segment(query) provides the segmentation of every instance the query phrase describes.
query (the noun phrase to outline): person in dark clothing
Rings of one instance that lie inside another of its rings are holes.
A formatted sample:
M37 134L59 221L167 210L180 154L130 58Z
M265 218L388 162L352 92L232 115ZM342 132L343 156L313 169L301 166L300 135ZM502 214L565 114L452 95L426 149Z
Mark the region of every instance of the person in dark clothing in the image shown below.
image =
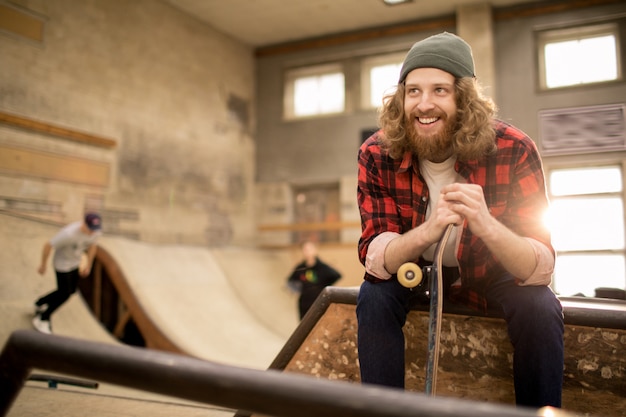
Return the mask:
M335 283L341 278L341 274L336 270L319 259L316 244L310 241L305 241L301 246L304 260L297 265L287 280L287 285L291 290L300 294L299 299L299 309L300 319L302 319L324 288Z

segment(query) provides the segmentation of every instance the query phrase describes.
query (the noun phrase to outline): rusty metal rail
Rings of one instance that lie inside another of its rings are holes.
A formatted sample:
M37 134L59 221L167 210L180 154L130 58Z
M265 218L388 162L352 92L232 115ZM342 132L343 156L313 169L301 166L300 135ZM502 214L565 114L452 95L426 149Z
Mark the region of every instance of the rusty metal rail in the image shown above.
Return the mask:
M278 417L316 417L320 416L363 417L403 417L408 415L427 417L528 417L538 415L536 410L449 398L434 398L402 390L317 379L304 375L284 373L273 370L262 371L219 364L170 353L141 348L105 344L19 329L10 336L0 356L0 415L6 415L29 376L30 371L34 368L51 371L194 401Z

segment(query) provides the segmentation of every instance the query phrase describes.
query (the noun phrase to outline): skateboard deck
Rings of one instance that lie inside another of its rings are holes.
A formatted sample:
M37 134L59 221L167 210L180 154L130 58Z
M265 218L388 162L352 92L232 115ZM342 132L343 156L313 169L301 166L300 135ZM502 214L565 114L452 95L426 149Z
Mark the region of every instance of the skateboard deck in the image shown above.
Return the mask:
M447 226L441 238L438 242L434 253L433 264L424 268L425 274L428 278L428 282L430 302L428 334L428 350L426 371L425 388L426 394L435 396L437 387L437 372L440 353L440 345L443 299L442 291L443 283L443 273L441 268L444 249L454 226L452 224ZM422 278L424 274L418 265L412 262L408 262L400 266L397 274L399 283L408 288L414 288L422 283Z

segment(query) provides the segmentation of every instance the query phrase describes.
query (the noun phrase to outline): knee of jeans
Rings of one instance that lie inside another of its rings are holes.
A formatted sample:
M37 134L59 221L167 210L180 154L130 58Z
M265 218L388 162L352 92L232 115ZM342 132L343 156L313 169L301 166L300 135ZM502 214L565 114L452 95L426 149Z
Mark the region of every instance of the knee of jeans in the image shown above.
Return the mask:
M360 312L368 310L370 305L374 304L373 298L375 298L375 292L370 287L372 284L366 281L361 285L357 298L356 311L358 316Z
M360 288L357 300L357 306L369 307L370 306L382 306L392 302L394 295L390 291L391 289L389 283L380 283L374 284L367 281L364 281Z
M534 323L533 327L546 329L551 328L555 325L562 327L563 323L563 313L561 304L557 297L546 287L541 288L537 287L527 290L530 287L522 287L525 289L520 291L514 302L505 309L509 311L509 315L514 320L520 320L525 323Z
M359 320L391 320L404 323L407 311L405 309L402 295L397 293L392 282L387 282L374 284L369 282L364 282L361 287L357 299L356 313Z
M548 287L536 287L536 294L527 297L527 300L534 310L542 314L547 315L554 314L562 317L562 307L560 302L554 293Z

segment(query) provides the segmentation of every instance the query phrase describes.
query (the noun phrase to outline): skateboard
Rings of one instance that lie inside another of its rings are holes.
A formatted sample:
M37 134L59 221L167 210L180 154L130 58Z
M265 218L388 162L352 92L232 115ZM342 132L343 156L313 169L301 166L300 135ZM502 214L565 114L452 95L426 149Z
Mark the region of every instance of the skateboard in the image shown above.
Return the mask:
M436 247L432 265L424 267L423 271L418 265L412 262L408 262L401 265L397 273L399 283L405 287L410 288L414 288L421 284L425 274L427 279L428 293L430 299L429 320L427 367L426 371L425 390L426 394L433 396L436 394L437 373L440 345L441 325L442 319L443 295L441 290L443 286L443 273L441 267L444 249L454 226L450 224L446 228Z

